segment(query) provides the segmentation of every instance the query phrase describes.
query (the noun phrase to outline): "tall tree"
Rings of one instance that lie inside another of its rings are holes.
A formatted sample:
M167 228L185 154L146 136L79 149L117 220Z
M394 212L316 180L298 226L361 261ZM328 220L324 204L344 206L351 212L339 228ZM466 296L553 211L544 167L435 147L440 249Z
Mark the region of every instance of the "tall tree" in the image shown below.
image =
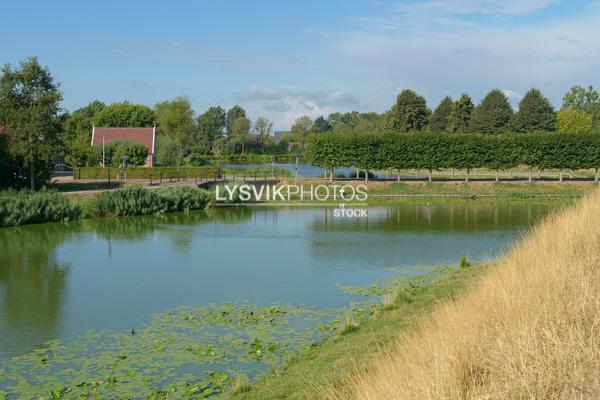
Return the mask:
M593 117L587 112L582 110L569 107L563 107L557 114L557 131L564 133L583 133L590 132L593 127Z
M471 131L478 133L495 134L509 130L509 125L514 113L509 101L505 94L500 89L494 89L487 94L482 100L480 104L474 109L471 122Z
M10 150L14 158L20 160L29 176L29 182L31 190L36 190L36 180L44 180L50 176L52 169L52 162L60 146L60 103L62 95L47 67L41 66L36 58L32 57L21 62L18 68L14 69L8 64L3 67L0 79L0 121L10 139Z
M426 127L431 112L427 107L426 101L424 97L417 95L413 90L404 90L397 96L396 103L386 115L386 120L385 125L386 129L392 130L405 133L419 131Z
M462 132L468 132L470 125L474 106L471 97L465 93L454 103L449 119L448 131L453 133Z
M205 112L199 116L197 122L198 128L199 140L207 143L210 149L214 140L223 136L226 126L226 112L221 106L212 106Z
M513 129L517 132L556 131L556 115L552 105L548 99L544 97L540 91L534 88L528 91L520 102L518 111L515 115L511 124Z
M562 108L569 108L586 112L592 116L593 120L593 125L598 128L600 125L600 95L591 84L587 89L580 86L574 86L564 95Z
M121 103L114 103L103 108L102 110L95 114L93 121L96 127L152 127L155 121L154 111L146 105L136 104L131 104L127 102L123 102Z
M448 131L450 114L451 114L454 103L450 96L445 96L442 100L431 116L429 124L429 129L433 132L443 132Z
M233 125L236 120L240 118L247 118L245 109L238 105L235 105L227 111L226 118L226 125L227 137L231 136Z
M194 112L191 105L189 98L185 97L177 97L176 99L159 103L155 105L155 115L157 126L157 130L159 135L167 136L179 142L184 147L190 146L194 141L195 132L196 128Z
M231 123L229 140L235 145L241 145L241 155L245 154L245 146L249 141L249 134L251 125L251 121L245 117L239 117Z
M267 146L272 143L273 123L268 119L264 117L258 117L254 125L254 132L257 136L257 140L261 148L260 150L264 151Z
M304 144L312 126L312 122L309 116L302 116L297 118L294 123L291 129L292 135L297 143L298 142L301 148L304 148Z
M332 130L332 127L328 120L323 117L324 116L318 116L313 123L312 130L315 132L320 133L327 132Z
M105 107L104 103L94 100L87 105L74 111L66 120L63 126L63 130L61 136L65 151L65 162L73 166L79 166L89 164L93 162L93 150L90 146L93 121L94 116Z

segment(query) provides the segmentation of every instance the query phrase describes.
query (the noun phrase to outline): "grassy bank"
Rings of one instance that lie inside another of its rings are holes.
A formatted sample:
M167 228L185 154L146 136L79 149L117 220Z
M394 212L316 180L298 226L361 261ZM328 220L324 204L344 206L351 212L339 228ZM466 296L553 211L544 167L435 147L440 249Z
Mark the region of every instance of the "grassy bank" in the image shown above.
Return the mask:
M559 212L533 229L532 233L504 259L490 266L482 278L473 288L455 301L445 303L433 313L419 322L418 328L399 334L394 345L372 359L356 357L355 364L360 366L367 360L366 373L348 367L346 380L342 386L331 381L329 390L321 393L322 397L333 399L515 399L519 398L588 399L600 397L600 254L600 192L596 191L577 205Z
M13 226L36 223L64 221L70 221L82 218L88 218L110 216L126 216L155 214L183 210L205 209L212 199L212 193L194 186L169 186L151 190L138 187L102 192L89 199L74 199L53 191L43 191L32 193L28 191L0 191L0 227Z
M298 354L286 363L285 368L273 371L252 385L243 386L233 398L249 400L288 399L315 399L328 387L341 385L345 382L347 371L366 373L365 362L383 349L387 348L396 340L398 331L411 329L422 314L428 312L437 304L455 296L473 281L486 267L472 267L470 268L447 268L425 276L406 280L394 281L383 298L383 304L370 315L359 319L347 319L335 334L319 346ZM383 290L373 287L357 291L366 294L381 295Z

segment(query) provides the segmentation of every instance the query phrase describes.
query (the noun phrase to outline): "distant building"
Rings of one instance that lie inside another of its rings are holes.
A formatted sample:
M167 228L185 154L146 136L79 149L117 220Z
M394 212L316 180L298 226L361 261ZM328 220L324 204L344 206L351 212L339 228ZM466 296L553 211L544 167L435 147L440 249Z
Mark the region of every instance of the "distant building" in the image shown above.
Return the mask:
M130 141L144 145L148 151L148 156L145 165L151 167L154 165L155 143L156 128L154 127L117 128L93 127L91 146L106 144L107 145L114 142L123 141Z

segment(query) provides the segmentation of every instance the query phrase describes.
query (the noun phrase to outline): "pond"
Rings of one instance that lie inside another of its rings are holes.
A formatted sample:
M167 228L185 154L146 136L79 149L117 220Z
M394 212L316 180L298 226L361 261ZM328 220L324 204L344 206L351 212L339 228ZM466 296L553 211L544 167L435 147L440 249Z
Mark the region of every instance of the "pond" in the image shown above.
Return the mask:
M301 305L311 310L324 310L348 306L357 297L339 289L339 285L362 286L394 276L414 276L423 268L436 265L456 265L464 253L473 261L495 258L536 221L551 210L545 205L466 202L427 205L409 203L392 206L369 207L367 218L334 218L333 207L221 207L206 212L176 213L163 216L88 220L67 224L46 224L0 229L0 371L2 360L31 353L48 341L55 340L68 344L86 331L128 333L143 330L155 314L188 306L245 302L259 306L279 304ZM223 316L231 312L218 309Z

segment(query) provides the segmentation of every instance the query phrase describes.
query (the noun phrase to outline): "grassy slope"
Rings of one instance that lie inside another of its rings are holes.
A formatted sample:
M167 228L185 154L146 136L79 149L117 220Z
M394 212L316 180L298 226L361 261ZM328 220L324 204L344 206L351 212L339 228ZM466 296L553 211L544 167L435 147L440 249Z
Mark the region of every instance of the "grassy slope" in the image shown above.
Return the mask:
M409 304L401 297L397 297L382 311L358 325L358 329L348 333L339 335L325 344L291 360L283 371L274 372L257 382L251 390L233 397L235 399L312 399L328 385L340 384L347 371L359 369L379 351L388 347L396 339L398 331L407 329L414 325L414 321L440 301L446 300L458 292L485 267L472 267L445 270L437 276L432 283L423 284L419 278L411 281L416 285L413 289L412 300Z
M600 399L600 231L600 191L595 191L577 205L557 213L536 227L506 258L490 266L477 285L453 302L447 302L421 322L417 333L404 336L386 352L379 355L368 367L368 372L358 375L349 373L347 385L333 389L324 397L341 400L356 399L573 399Z

